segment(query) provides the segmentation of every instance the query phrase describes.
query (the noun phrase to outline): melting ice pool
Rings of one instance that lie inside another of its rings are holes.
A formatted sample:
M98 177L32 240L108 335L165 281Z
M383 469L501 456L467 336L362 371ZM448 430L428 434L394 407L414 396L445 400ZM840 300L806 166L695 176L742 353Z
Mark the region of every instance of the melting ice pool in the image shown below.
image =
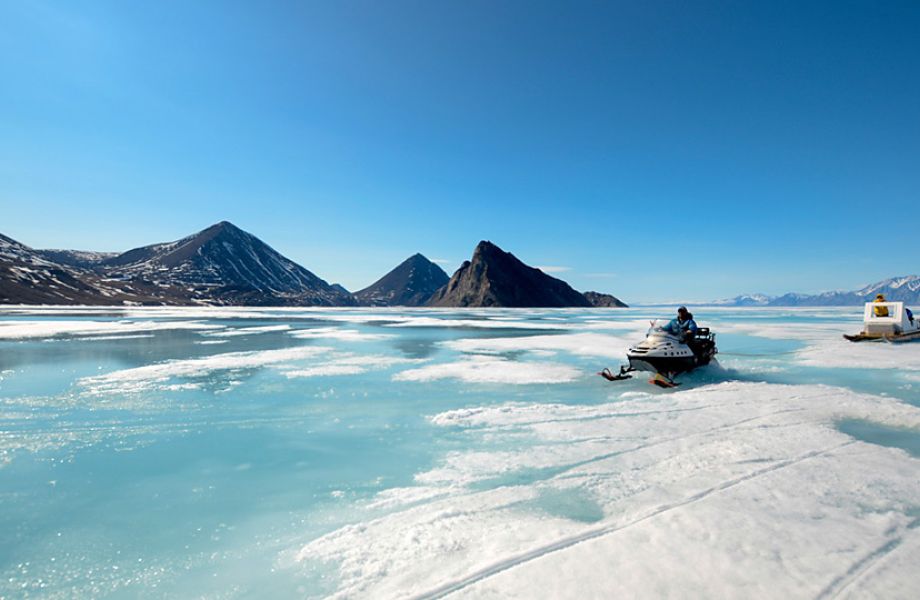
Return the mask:
M849 344L840 335L859 328L859 309L707 309L694 311L719 334L720 364L688 376L678 390L658 390L637 379L610 385L593 373L620 363L627 345L642 336L650 319L669 312L648 308L610 310L48 309L6 308L0 319L0 597L98 597L649 597L914 597L920 548L920 344Z

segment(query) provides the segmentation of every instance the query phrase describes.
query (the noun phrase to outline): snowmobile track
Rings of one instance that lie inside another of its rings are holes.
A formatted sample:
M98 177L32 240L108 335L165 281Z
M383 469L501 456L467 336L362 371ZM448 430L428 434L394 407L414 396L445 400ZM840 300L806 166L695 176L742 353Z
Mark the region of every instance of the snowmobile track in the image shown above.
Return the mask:
M625 529L677 508L692 504L709 496L721 492L762 476L837 450L855 443L855 441L849 441L838 445L819 450L811 451L796 457L777 462L769 466L729 480L715 486L696 493L682 501L664 505L645 515L623 524L610 525L587 531L503 560L472 573L465 577L442 585L428 592L412 596L413 600L427 600L441 598L502 572L563 549Z

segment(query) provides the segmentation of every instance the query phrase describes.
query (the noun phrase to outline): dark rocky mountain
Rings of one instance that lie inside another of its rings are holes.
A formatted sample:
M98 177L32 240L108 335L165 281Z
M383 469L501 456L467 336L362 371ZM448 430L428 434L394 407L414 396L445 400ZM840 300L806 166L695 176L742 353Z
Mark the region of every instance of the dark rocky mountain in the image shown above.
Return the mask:
M257 238L227 222L222 222L178 241L140 247L118 255L59 250L39 251L0 235L0 303L75 304L101 305L131 303L153 304L292 305L354 306L355 298L340 286L332 286L309 271L286 258Z
M152 301L151 297L142 290L135 289L131 286L107 281L95 273L48 260L42 251L36 250L0 234L0 304L77 304L110 305Z
M197 233L176 241L137 248L100 262L96 268L110 278L151 285L162 290L164 300L179 296L192 303L208 303L238 305L319 305L332 306L355 305L354 297L341 287L334 287L304 268L283 256L253 235L223 221Z
M588 291L583 294L590 304L595 307L610 308L625 308L629 306L624 303L613 295L592 291Z
M478 244L470 261L465 261L445 286L437 291L428 303L429 306L444 307L591 307L585 296L573 289L568 284L522 262L512 254L487 241L483 241Z
M445 271L418 252L403 262L370 286L355 293L355 296L360 304L372 306L424 306L437 290L447 284L450 278Z

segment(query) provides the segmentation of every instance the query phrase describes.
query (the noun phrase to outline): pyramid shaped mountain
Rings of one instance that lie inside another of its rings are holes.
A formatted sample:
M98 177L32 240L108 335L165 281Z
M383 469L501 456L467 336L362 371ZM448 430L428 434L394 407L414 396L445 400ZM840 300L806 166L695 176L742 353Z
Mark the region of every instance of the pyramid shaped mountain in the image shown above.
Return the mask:
M97 268L111 278L153 285L163 291L164 299L183 297L194 303L204 302L239 305L355 305L355 299L340 287L334 287L301 266L288 259L253 235L240 229L229 222L223 221L197 233L176 241L137 248L99 262Z
M370 286L354 293L360 304L374 306L424 306L435 292L446 284L450 279L445 271L418 252L403 262Z
M429 302L429 306L446 307L590 307L591 303L580 293L563 281L550 276L538 269L528 266L514 256L488 241L483 241L478 244L470 261L465 261L452 277L449 282L434 295Z

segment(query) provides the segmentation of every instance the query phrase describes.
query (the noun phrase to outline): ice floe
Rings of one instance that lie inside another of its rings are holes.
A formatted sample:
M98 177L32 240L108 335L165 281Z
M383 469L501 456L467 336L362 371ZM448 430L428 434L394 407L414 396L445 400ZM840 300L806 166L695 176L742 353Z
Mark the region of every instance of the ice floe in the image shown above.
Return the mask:
M77 383L89 393L95 395L119 393L135 393L147 391L174 378L202 377L210 373L242 370L281 364L313 358L331 350L327 347L310 346L260 351L223 353L201 358L174 360L106 373L101 375L81 378Z
M385 325L389 327L440 327L486 329L516 329L539 330L568 330L571 326L561 322L546 322L515 319L482 318L472 319L440 318L431 316L402 317Z
M149 333L143 333L141 334L109 335L95 336L88 336L83 339L89 341L111 341L133 339L153 338L155 334Z
M719 333L731 332L779 340L792 340L804 342L805 346L795 352L797 365L832 368L888 369L893 368L911 371L920 370L920 343L850 342L842 337L844 333L858 331L861 326L857 321L851 324L831 323L808 323L762 324L743 323L721 324L718 329Z
M624 356L630 341L623 338L607 334L584 332L584 333L486 338L468 338L444 342L445 346L458 351L468 353L500 353L526 351L556 352L561 351L580 356L616 358Z
M282 332L290 330L291 326L287 324L281 324L277 325L260 326L237 328L230 328L214 332L207 335L217 337L234 337L266 333Z
M842 338L842 334L852 329L853 325L837 323L808 322L804 323L768 323L744 321L742 322L720 322L714 330L720 333L736 333L769 339L786 340L798 340L811 341L821 339L835 339Z
M583 374L577 369L568 365L543 362L513 361L498 357L486 356L471 356L458 361L428 365L399 372L393 376L393 381L406 381L425 382L446 379L453 379L471 383L541 384L562 383L573 381Z
M100 321L78 320L14 320L12 321L0 321L0 340L35 339L63 336L107 336L132 334L165 330L220 330L223 326L195 321Z
M353 329L345 329L334 327L321 327L310 329L302 329L291 332L291 336L301 339L334 339L346 341L372 341L384 339L392 336L388 334L372 333L363 332Z
M471 449L448 452L440 465L417 475L418 489L402 488L383 493L372 508L389 512L337 530L306 544L294 559L339 564L340 583L334 597L520 597L776 597L911 597L916 585L914 563L920 556L920 477L920 462L901 450L858 441L840 432L834 425L842 419L856 418L920 429L920 409L893 400L826 386L796 386L732 382L673 393L631 393L628 400L594 406L516 403L454 410L432 416L432 424L457 428L478 441ZM574 506L596 506L596 514L573 511Z
M424 362L423 360L381 355L361 355L350 353L337 353L326 356L327 360L303 368L284 371L284 375L289 378L302 378L322 376L353 375L389 368L394 366Z
M896 369L911 371L920 371L920 343L915 342L899 343L875 342L864 342L854 343L838 337L829 337L814 342L797 352L798 363L802 365L833 368Z

